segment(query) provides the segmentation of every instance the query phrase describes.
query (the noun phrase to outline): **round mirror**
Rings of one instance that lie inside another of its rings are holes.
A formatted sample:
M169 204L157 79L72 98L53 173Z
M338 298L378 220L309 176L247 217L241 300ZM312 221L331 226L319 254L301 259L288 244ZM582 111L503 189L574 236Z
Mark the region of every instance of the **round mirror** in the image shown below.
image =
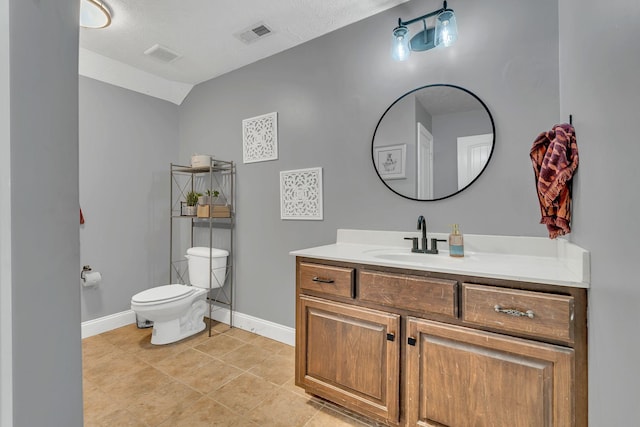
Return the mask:
M475 94L461 87L445 84L434 84L412 90L392 103L383 114L375 129L372 142L372 158L377 174L385 185L395 193L406 198L423 201L438 200L452 196L470 186L485 169L491 157L495 141L495 129L493 119L487 107Z

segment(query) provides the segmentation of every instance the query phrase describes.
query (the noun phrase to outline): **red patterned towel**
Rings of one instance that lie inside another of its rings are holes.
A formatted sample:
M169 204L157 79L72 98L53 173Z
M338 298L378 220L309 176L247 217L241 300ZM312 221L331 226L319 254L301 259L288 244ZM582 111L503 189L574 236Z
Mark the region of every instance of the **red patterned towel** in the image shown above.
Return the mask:
M551 239L570 233L571 207L571 180L578 165L578 150L573 125L565 124L556 125L549 131L541 133L534 142L530 152L536 180L537 191L542 215L541 223L546 225Z

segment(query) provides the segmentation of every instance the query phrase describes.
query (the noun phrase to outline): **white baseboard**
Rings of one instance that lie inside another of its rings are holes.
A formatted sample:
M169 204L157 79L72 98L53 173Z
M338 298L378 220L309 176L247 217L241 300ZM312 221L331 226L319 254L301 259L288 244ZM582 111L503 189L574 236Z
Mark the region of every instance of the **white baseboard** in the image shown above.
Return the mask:
M272 322L242 313L234 312L233 323L234 327L248 331L289 345L295 345L295 328L289 327ZM121 312L88 321L81 323L82 339L86 338L128 325L136 323L135 313L131 310ZM229 310L225 308L214 308L212 315L212 319L223 323L228 324L230 319Z
M292 346L295 346L295 328L289 327L272 322L239 312L234 312L233 321L233 326ZM229 318L230 320L229 310L225 308L215 308L212 313L212 319L229 325Z
M87 321L81 323L81 329L82 339L96 335L131 324L136 323L136 318L135 313L131 310L127 310L122 312Z

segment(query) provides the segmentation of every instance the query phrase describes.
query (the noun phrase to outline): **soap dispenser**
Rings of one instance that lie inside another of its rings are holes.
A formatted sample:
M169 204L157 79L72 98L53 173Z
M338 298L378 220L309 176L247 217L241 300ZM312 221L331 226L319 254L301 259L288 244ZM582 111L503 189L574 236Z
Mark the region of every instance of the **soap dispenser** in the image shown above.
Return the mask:
M449 236L449 253L451 257L464 257L464 246L463 235L460 233L458 224L453 224L451 233Z

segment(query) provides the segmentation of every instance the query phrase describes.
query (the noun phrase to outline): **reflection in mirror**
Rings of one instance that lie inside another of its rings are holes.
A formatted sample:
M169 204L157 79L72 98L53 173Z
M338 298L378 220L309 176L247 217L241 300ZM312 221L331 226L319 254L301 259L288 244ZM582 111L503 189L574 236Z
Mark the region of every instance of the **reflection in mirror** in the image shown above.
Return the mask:
M493 119L486 106L480 99L468 90L452 85L437 84L418 88L400 97L383 114L375 130L372 143L372 154L374 166L379 176L388 188L404 197L417 200L437 200L449 197L465 189L484 171L492 155L495 139L495 131Z

